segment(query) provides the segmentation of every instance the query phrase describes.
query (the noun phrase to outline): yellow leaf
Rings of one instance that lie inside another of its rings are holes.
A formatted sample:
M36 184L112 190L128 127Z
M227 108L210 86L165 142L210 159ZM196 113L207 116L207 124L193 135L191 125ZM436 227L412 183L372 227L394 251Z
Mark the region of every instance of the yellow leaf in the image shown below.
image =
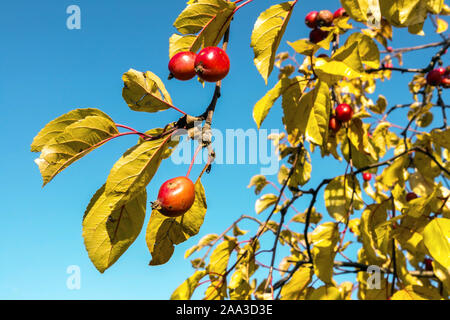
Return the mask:
M445 20L438 18L436 18L437 27L436 29L436 33L441 33L445 32L448 28L448 24Z
M332 280L334 263L334 259L336 255L335 249L336 245L339 240L339 231L336 223L328 222L318 225L311 235L311 239L314 246L312 250L314 272L318 278L327 284L331 284Z
M435 218L427 225L423 231L424 243L430 254L435 260L445 268L450 268L450 219L442 218Z
M206 199L203 187L199 179L195 185L195 200L190 210L180 217L175 218L171 218L164 216L156 210L153 210L147 227L146 236L147 245L152 256L152 260L150 261L150 265L160 265L166 263L171 257L174 251L174 245L180 244L198 233L203 223L207 207L206 204Z
M275 204L278 198L278 196L274 194L266 194L261 197L255 202L255 211L258 215L269 207Z
M282 287L280 295L282 300L299 300L305 294L305 290L308 285L312 280L313 272L311 268L306 266L303 266L296 270L289 281Z
M442 300L442 298L435 290L425 287L414 285L409 285L403 289L396 292L389 300Z
M339 290L339 289L334 286L329 286L325 285L327 286L322 286L316 289L312 289L309 293L307 297L307 300L343 300L342 296Z
M83 220L83 236L86 249L90 259L97 269L102 273L119 259L119 258L135 240L141 231L144 222L146 207L146 190L142 191L129 201L118 208L116 204L119 199L115 197L108 197L105 193L105 185L96 192L87 208Z
M269 76L273 69L276 53L282 37L288 23L295 3L292 1L275 5L263 12L258 18L254 26L251 37L251 46L254 52L254 62L256 67L266 83Z
M173 300L190 300L194 291L198 285L199 281L207 274L206 270L200 270L202 271L197 271L190 277L179 286L172 294L170 299Z

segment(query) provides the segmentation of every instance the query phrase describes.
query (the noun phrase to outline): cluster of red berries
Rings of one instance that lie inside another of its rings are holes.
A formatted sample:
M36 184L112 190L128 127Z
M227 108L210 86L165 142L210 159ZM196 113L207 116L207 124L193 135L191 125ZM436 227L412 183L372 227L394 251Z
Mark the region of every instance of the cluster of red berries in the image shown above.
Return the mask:
M426 77L427 84L433 86L442 86L446 88L450 88L450 67L444 68L445 67L441 67L434 69L429 72Z
M169 79L174 78L185 81L192 79L196 74L203 80L209 82L216 82L221 80L228 74L230 67L230 61L228 56L224 50L218 47L206 47L197 54L189 51L180 52L174 55L170 60L168 65L170 73Z
M329 128L336 133L341 129L342 123L349 122L352 118L354 113L353 108L349 105L345 103L343 103L338 105L335 109L335 115L331 116L329 122Z
M334 14L327 10L316 11L312 11L307 14L305 18L305 23L308 27L314 29L310 33L309 38L312 43L317 43L323 40L327 37L329 32L324 30L319 29L322 27L327 27L332 26L333 20L347 15L345 9L341 8L334 12Z

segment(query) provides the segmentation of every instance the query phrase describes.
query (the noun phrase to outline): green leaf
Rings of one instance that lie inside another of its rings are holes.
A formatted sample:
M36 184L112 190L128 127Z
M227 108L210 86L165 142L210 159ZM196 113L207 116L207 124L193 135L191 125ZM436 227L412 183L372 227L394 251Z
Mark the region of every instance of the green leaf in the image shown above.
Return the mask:
M305 295L306 288L312 280L313 272L311 268L306 266L302 266L294 273L289 281L282 287L280 295L282 300L298 300Z
M350 175L340 176L333 179L326 187L324 193L325 205L330 216L339 222L344 222L347 217L349 217L350 213L355 209L357 210L362 209L363 205L360 186L358 180ZM349 209L352 204L351 210Z
M122 76L124 84L122 95L129 107L131 109L135 111L148 112L152 113L165 110L172 107L172 100L160 78L151 72L149 71L145 72L141 72L131 69Z
M71 164L108 141L119 133L113 121L109 118L102 115L98 116L94 115L90 115L67 126L62 133L53 137L42 147L40 157L34 161L38 166L42 176L44 186L54 178L59 173ZM45 140L45 135L42 141Z
M283 101L282 105L284 113L283 120L289 136L291 136L290 142L297 141L300 133L305 134L307 140L318 145L322 145L328 133L328 125L331 103L329 88L325 82L319 81L313 90L301 96L301 88L292 86L290 90L287 90L283 96Z
M187 300L191 299L192 295L197 287L200 280L207 274L207 270L200 270L202 271L197 271L190 277L183 282L172 294L170 299L173 300Z
M266 194L262 196L255 202L255 210L257 214L259 214L271 206L275 204L278 198L278 196L274 194Z
M171 135L167 135L169 136L158 139L142 142L126 151L123 155L115 164L111 170L106 182L106 191L107 195L116 196L120 196L123 201L127 201L133 197L136 193L144 189L151 180L158 169L161 161L169 156L171 152L170 147L174 147L179 142L174 139L171 139Z
M108 268L115 263L134 241L141 231L144 221L146 209L146 201L147 197L145 189L129 201L119 207L115 206L119 198L109 197L105 194L105 185L96 192L87 208L83 220L83 236L85 245L90 259L97 269L102 273Z
M423 237L424 243L430 254L435 260L445 268L450 268L450 219L444 218L435 218L427 225L423 231Z
M153 210L147 227L146 236L147 245L152 256L152 260L150 261L150 265L159 265L164 264L169 261L174 251L174 245L180 244L198 233L203 223L207 208L204 189L199 179L195 184L195 200L190 210L180 217L174 218L170 218L163 215L157 210Z
M282 37L290 18L295 2L290 1L275 5L263 12L258 18L253 29L251 39L251 46L254 52L254 62L256 67L266 83L269 76L273 69L276 53Z
M33 140L31 147L31 152L40 152L44 146L54 138L62 134L67 127L74 123L84 119L90 116L94 116L103 117L113 122L113 120L106 114L100 110L91 108L85 109L79 109L73 110L53 120L46 125L36 136Z

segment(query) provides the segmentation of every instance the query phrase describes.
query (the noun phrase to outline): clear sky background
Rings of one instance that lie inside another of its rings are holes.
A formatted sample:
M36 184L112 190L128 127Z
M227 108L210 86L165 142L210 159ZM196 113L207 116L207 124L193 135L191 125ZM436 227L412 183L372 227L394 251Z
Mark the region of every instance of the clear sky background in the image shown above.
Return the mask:
M175 104L190 114L200 114L209 103L214 87L210 83L204 88L195 80L189 82L167 81L168 39L175 31L172 23L185 6L186 0L162 1L107 1L103 0L91 1L31 1L17 0L2 3L0 14L1 45L0 66L1 145L3 154L0 158L0 193L2 201L2 228L0 246L0 299L168 299L176 287L194 272L189 261L183 258L184 252L207 233L220 233L242 214L254 215L255 194L246 187L251 177L259 172L259 165L219 165L203 178L208 204L208 211L199 235L176 247L173 257L166 265L149 267L150 255L145 243L144 231L119 261L103 274L99 273L89 260L81 234L81 224L83 213L92 195L105 181L111 167L124 151L136 142L136 137L125 137L114 140L68 168L44 188L37 166L32 161L39 156L28 151L31 141L41 128L51 120L75 108L99 107L118 123L126 124L143 131L177 120L180 114L172 110L154 114L131 112L121 97L123 83L120 76L130 68L156 73L164 80ZM257 0L239 11L232 24L229 51L232 66L230 74L223 82L223 91L214 116L214 126L219 129L256 128L252 118L253 105L268 90L253 64L253 52L249 45L252 28L259 13L278 1ZM311 10L329 9L333 11L340 7L338 1L300 1L295 9L280 48L287 51L286 42L307 37L309 31L304 24L304 15ZM392 81L379 85L377 92L387 97L389 105L412 102L407 85L413 74L395 74ZM332 159L322 161L313 156L313 177L307 186L314 186L322 180L344 172L345 164ZM167 179L186 173L187 165L177 166L166 160L148 187L148 201L156 199L158 187ZM432 25L426 22L426 37L409 35L405 30L395 30L393 48L440 41L440 37L432 32ZM436 48L404 55L405 67L425 67ZM66 8L73 3L81 7L81 30L67 30L66 25ZM66 287L67 269L71 264L81 267L81 290L70 290ZM264 124L264 128L281 128L281 109L278 102ZM390 118L398 124L404 124L407 118L402 110ZM309 196L295 204L298 211L304 211L309 203ZM317 209L326 216L321 193ZM256 231L255 224L242 224L243 229ZM275 83L277 75L275 71L269 81L269 87ZM196 297L200 298L206 288L201 286ZM441 123L440 113L436 112L435 123ZM198 174L203 166L195 166L193 174Z

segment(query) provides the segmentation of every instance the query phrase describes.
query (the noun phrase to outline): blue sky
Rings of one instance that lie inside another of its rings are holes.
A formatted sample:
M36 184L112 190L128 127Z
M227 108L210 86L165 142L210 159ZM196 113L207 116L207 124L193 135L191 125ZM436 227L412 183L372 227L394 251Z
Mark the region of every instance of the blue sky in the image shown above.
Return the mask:
M111 167L127 148L135 143L136 137L124 137L111 142L70 167L43 189L37 166L32 161L39 155L29 152L29 146L36 133L50 120L75 108L95 107L105 111L118 123L129 125L143 131L177 120L179 116L173 109L155 115L130 111L121 96L123 73L132 68L143 71L150 70L166 80L168 57L168 39L175 30L171 25L187 1L53 1L45 0L37 2L18 0L3 3L0 15L0 27L2 31L2 49L0 53L0 105L2 109L2 135L0 139L3 152L0 163L3 227L0 248L0 299L167 299L175 288L193 272L189 260L183 260L184 251L208 233L220 233L242 214L254 215L254 192L246 188L250 178L259 172L259 165L214 165L212 172L203 179L209 207L204 224L198 236L177 247L171 261L164 266L148 267L150 256L145 243L144 232L114 266L101 275L92 265L84 248L81 232L81 218L90 198L106 179ZM229 76L224 80L222 94L214 118L214 126L219 129L256 128L251 116L253 105L268 89L252 64L253 52L249 45L253 24L260 12L279 1L256 0L240 11L233 21L228 50L232 66ZM204 88L196 81L185 82L165 81L175 105L194 115L201 113L208 104L214 88L210 83ZM309 31L303 23L305 14L311 10L326 9L337 10L339 2L326 0L315 6L317 2L299 1L279 50L288 50L287 42L307 37ZM407 86L412 74L395 74L391 82L380 84L377 92L387 97L390 105L412 101ZM308 186L313 186L322 180L345 170L345 164L330 159L323 161L314 156L313 178ZM162 182L172 177L185 174L188 165L176 166L166 160L149 186L149 200L154 199ZM395 30L393 48L440 41L427 21L426 37L412 36L404 30ZM81 7L82 30L67 30L66 25L66 8L73 3ZM435 48L405 55L405 66L424 67ZM81 290L70 290L66 287L67 269L71 264L81 267ZM281 109L278 102L264 124L264 128L281 128ZM407 116L400 110L391 119L398 124L404 124ZM295 204L303 212L310 200L306 197ZM253 224L243 224L242 229L256 230ZM275 72L269 80L269 88L276 80ZM317 209L326 215L320 200ZM198 174L202 168L196 166L192 174ZM439 111L435 118L436 124L441 122ZM199 298L206 288L202 286L199 290Z

